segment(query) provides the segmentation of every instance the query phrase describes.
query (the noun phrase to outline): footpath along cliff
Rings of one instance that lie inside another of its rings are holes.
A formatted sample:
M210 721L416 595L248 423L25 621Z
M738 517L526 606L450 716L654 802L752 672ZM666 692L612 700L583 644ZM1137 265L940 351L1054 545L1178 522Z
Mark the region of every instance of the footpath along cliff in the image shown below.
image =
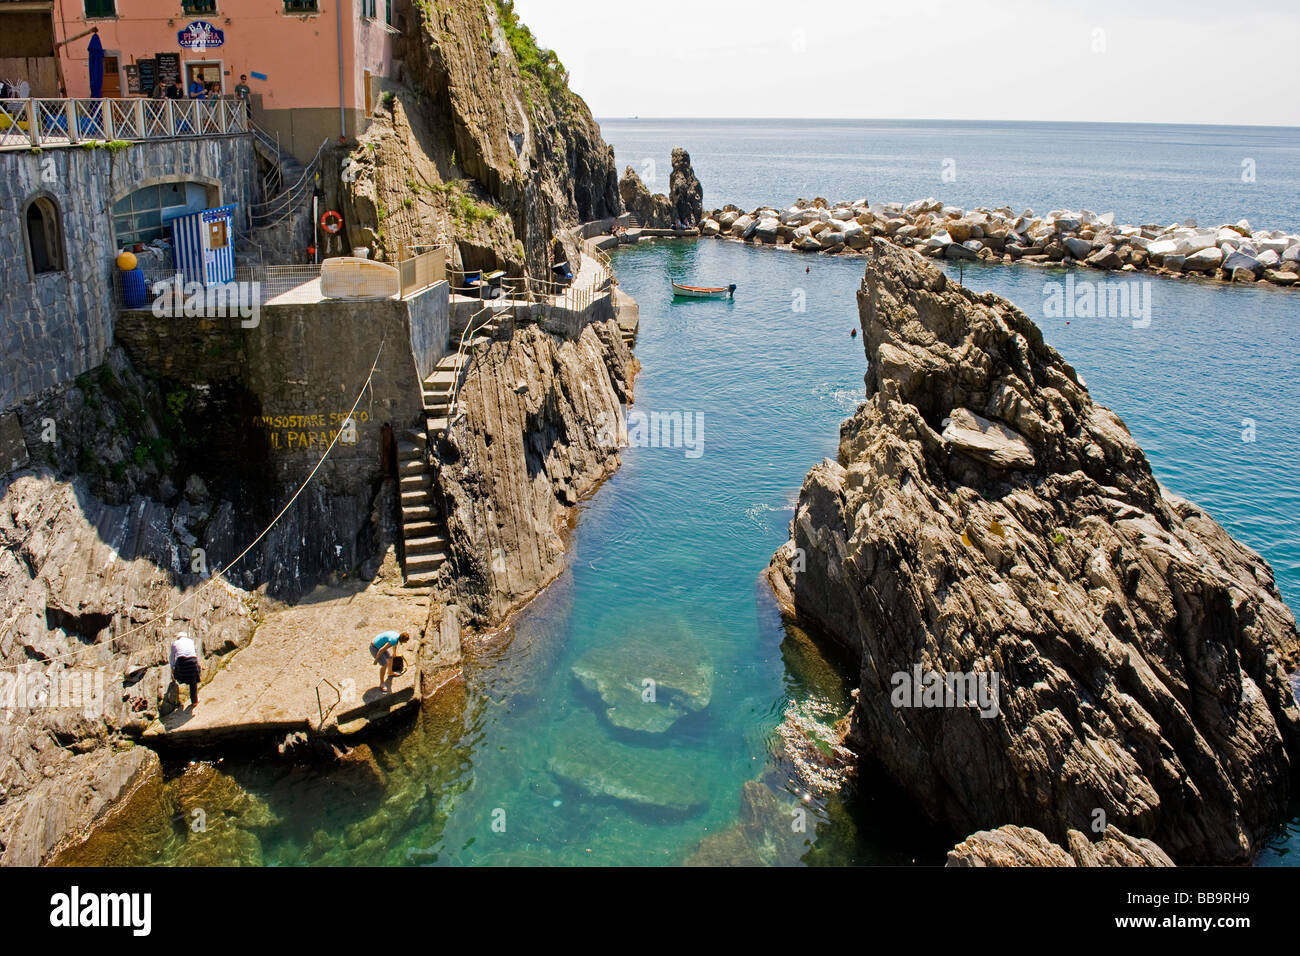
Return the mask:
M1296 626L1264 559L1231 538L1209 515L1159 486L1143 453L1117 416L1092 400L1083 382L1025 314L1005 300L959 287L917 254L876 238L858 299L868 363L867 400L842 427L838 459L817 465L805 479L787 541L766 573L786 614L816 627L853 652L860 663L860 687L849 741L867 763L884 770L932 817L959 835L1011 825L1035 829L1083 863L1076 842L1100 823L1116 839L1148 839L1177 863L1247 862L1285 811L1300 758L1300 712L1286 674L1300 665ZM994 709L896 691L917 672L964 676L997 694ZM1015 833L974 838L955 852L958 861L1011 858L1037 839ZM1129 840L1114 861L1159 858ZM1036 850L1023 861L1053 862Z
M396 564L398 489L379 453L335 474L327 466L259 545L219 583L196 590L250 542L307 474L314 455L275 471L248 421L262 412L251 400L240 349L266 330L236 330L230 343L205 327L195 338L184 388L136 361L140 344L119 321L116 344L100 367L0 417L0 864L41 864L100 823L130 794L157 783L159 759L139 742L176 704L167 697L167 645L180 629L199 639L207 679L250 642L276 599L295 601L319 586L357 580L385 586ZM348 240L391 260L402 240L449 247L452 265L547 276L555 239L571 262L581 262L576 225L622 212L612 152L554 55L540 49L507 2L439 2L414 5L406 16L397 75L362 142L325 151L322 168L326 207L344 211ZM614 317L603 313L568 337L523 325L478 350L462 384L464 417L437 451L456 462L441 472L456 573L449 592L470 624L495 622L553 578L563 564L561 530L572 506L618 466L618 444L603 437L630 393L636 367ZM322 368L280 370L275 379L351 396L365 378ZM176 364L172 349L159 349L161 365ZM207 553L208 568L194 566L195 548ZM356 351L336 337L331 354ZM135 322L136 339L152 331L147 323ZM57 440L45 438L47 420L57 425ZM418 424L393 419L394 432ZM375 407L373 430L385 419Z

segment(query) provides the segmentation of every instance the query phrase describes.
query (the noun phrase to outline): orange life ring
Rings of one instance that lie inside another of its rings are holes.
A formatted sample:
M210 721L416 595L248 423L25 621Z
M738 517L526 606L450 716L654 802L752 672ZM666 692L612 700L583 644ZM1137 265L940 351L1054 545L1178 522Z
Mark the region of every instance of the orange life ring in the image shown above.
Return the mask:
M322 214L320 218L320 225L323 230L330 234L337 234L341 231L343 224L342 216L338 212L333 210L329 210Z

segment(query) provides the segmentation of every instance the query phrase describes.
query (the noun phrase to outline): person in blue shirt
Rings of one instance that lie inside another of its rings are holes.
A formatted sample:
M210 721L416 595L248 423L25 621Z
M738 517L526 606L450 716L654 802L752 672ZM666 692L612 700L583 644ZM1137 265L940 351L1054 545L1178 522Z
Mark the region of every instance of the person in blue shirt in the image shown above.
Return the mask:
M203 82L197 76L193 76L189 85L188 91L190 98L203 98L206 88Z
M392 676L392 665L397 645L409 641L409 634L405 632L387 631L376 636L370 643L370 651L374 660L380 667L379 689L386 692L390 688Z

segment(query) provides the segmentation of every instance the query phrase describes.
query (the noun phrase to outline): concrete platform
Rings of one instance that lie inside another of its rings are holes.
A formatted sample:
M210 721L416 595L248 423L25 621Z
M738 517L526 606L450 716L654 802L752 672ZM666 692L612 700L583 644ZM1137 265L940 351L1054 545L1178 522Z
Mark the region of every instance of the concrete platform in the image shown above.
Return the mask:
M198 706L192 710L186 705L154 723L144 735L156 744L201 746L241 737L273 737L299 731L348 736L385 717L419 705L421 698L420 659L429 610L428 596L400 592L378 585L366 588L358 584L333 588L321 587L294 606L272 612L255 632L250 644L235 655L200 691ZM399 651L407 666L403 674L394 678L388 694L378 688L378 669L367 650L371 638L386 630L406 631L412 637ZM182 700L188 700L188 690L181 689Z

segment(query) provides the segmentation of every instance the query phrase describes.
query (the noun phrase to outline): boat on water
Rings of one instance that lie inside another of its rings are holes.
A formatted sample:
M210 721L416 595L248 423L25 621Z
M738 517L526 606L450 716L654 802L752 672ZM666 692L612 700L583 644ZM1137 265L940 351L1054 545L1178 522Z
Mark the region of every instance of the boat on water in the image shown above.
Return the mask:
M671 281L674 297L721 299L734 297L736 287L735 283L725 287L700 287L686 285Z

